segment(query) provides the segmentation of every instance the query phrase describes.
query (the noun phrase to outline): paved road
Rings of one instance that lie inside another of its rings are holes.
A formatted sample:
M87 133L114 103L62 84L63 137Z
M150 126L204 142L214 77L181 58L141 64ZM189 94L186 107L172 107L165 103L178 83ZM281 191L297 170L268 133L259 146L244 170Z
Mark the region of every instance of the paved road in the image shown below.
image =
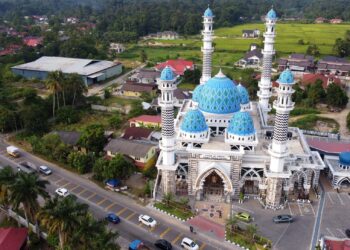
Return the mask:
M195 235L190 235L188 225L180 222L170 217L164 215L148 207L144 207L137 204L132 200L126 196L102 189L94 183L80 176L52 164L44 161L28 153L23 152L20 158L15 159L7 155L5 150L6 144L0 141L0 162L5 165L16 167L19 162L24 161L29 161L37 165L46 165L53 169L53 175L43 177L43 179L47 179L50 183L47 190L52 194L57 187L65 187L73 194L77 196L79 200L88 204L96 218L103 218L107 212L113 212L122 218L122 223L110 226L118 231L120 235L130 241L134 239L139 239L145 242L147 246L152 246L155 239L164 238L171 242L176 249L180 249L179 245L183 236L189 236L199 244L201 250L206 249L238 249L232 245L207 236L203 234L199 233ZM142 225L138 221L138 215L145 213L157 219L158 224L155 228L149 229Z

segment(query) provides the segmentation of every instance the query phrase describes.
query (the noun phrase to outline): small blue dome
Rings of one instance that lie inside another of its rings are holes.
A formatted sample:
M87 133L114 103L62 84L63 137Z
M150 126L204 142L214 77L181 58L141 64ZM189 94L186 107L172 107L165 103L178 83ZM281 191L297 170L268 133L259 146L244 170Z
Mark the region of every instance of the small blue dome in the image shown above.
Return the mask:
M279 77L278 82L284 84L293 84L294 82L294 77L291 71L289 70L291 69L287 69L285 70L281 73Z
M233 116L230 121L230 123L227 130L229 134L244 136L250 135L255 133L255 130L253 121L251 115L247 112L238 112L233 115Z
M271 9L267 14L266 17L269 19L273 20L277 19L277 15L275 11L273 10L275 9Z
M181 130L185 132L193 133L197 133L206 131L208 128L205 118L202 112L201 111L197 109L192 109L194 110L189 110L185 115L180 127Z
M204 13L204 17L213 17L213 13L211 9L208 7Z
M248 92L246 88L240 84L237 87L238 91L240 95L240 102L241 104L245 104L249 103L249 96Z
M350 165L350 152L341 152L339 155L339 163L343 165Z
M192 97L192 100L195 102L199 102L199 101L201 98L201 92L204 86L205 85L198 85L194 90Z
M234 82L227 77L220 71L216 76L210 79L206 82L202 88L200 97L199 102L199 109L208 113L223 114L233 113L240 110L240 95L236 86Z
M172 69L168 66L167 66L162 70L160 78L162 80L172 80L174 79L174 75Z

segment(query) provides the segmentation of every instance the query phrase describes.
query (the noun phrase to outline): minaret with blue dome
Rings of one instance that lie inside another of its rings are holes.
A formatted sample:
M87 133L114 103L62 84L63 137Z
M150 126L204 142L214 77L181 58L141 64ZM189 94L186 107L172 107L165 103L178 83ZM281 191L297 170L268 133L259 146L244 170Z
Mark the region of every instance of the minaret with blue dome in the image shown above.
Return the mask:
M203 45L202 49L203 57L203 61L202 76L200 80L200 84L204 84L205 83L211 78L212 64L212 56L214 49L212 45L214 32L213 29L213 20L214 16L212 10L208 7L204 13L203 18L203 22L204 28L202 32L203 38Z
M261 108L266 120L267 113L269 110L269 100L272 94L271 91L272 87L271 80L271 73L273 57L275 53L274 46L276 33L275 32L275 28L277 17L275 10L272 8L267 14L265 18L266 22L265 23L266 28L264 34L264 48L262 52L263 54L263 62L261 79L259 83L259 90L257 94L259 98L259 104Z
M249 110L250 109L250 105L249 94L247 90L243 85L239 84L237 87L240 97L240 101L241 111Z

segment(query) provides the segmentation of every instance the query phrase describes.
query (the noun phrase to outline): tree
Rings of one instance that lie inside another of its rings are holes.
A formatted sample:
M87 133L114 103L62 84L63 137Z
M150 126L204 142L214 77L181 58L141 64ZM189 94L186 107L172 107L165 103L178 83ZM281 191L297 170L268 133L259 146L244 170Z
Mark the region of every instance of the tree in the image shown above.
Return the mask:
M94 159L93 155L89 154L85 154L81 152L72 151L68 156L67 158L67 162L74 168L77 169L80 174L83 174L89 172L93 165Z
M350 111L347 115L346 120L346 122L348 130L350 130Z
M66 77L67 86L68 86L71 95L73 92L72 101L72 106L74 106L77 98L79 99L83 98L83 94L86 93L87 93L88 89L81 76L75 73L71 74L68 74Z
M230 233L233 234L235 230L236 230L238 226L238 222L237 218L236 218L232 216L227 220L226 224L230 229Z
M40 206L38 200L39 196L45 199L49 197L48 193L45 189L47 184L49 184L49 181L39 179L39 176L35 174L31 174L20 172L16 177L15 181L9 186L10 193L9 200L13 207L17 210L22 204L24 211L25 216L27 223L27 227L29 227L29 220L37 224L37 219L36 214L39 210Z
M143 61L143 63L147 61L147 55L145 51L143 50L141 50L140 55L140 59L142 63Z
M109 161L103 157L99 157L95 162L93 168L94 178L101 181L105 178L104 177L105 168L108 168L109 164Z
M0 202L1 206L5 208L5 210L7 210L10 204L9 200L10 194L10 188L9 188L12 183L14 183L16 176L11 167L7 166L0 170Z
M59 107L59 95L58 97L59 91L60 91L62 86L61 84L64 80L64 76L62 72L60 71L49 72L46 82L46 86L50 91L52 95L53 100L52 109L53 113L53 117L55 117L56 102L57 100L57 107Z
M348 98L349 99L346 93L339 85L332 83L327 88L326 97L327 105L335 107L342 108L346 106L348 102Z
M307 97L307 93L301 88L299 84L295 84L293 87L293 88L295 91L292 96L292 100L297 104L299 104Z
M57 112L56 122L60 123L67 124L67 125L76 123L80 121L80 113L75 109L71 106L66 106L58 109Z
M315 56L319 56L320 55L320 51L317 45L315 44L311 44L313 45L309 45L306 51L306 54Z
M128 161L126 160L122 154L118 154L112 158L109 163L108 167L104 169L104 177L105 179L116 178L125 179L129 177L135 170L134 166Z
M46 132L48 129L47 113L44 107L40 105L31 105L23 108L24 109L20 112L20 116L23 122L24 127L27 131L28 132L32 133L39 134Z
M308 99L310 99L313 104L314 105L315 105L321 101L326 95L322 85L322 80L318 79L317 79L314 84L310 85L308 85L307 91L307 95Z
M15 112L8 109L3 106L0 106L0 130L2 133L7 132L13 129L14 123L16 123L16 119L17 119L14 113Z
M78 144L84 147L89 151L93 152L97 154L102 151L104 146L106 142L106 138L104 135L104 129L102 125L98 124L93 124L88 126L84 129L78 142Z
M303 39L299 39L301 40L298 40L298 44L301 45L305 45L305 43Z
M251 243L254 243L255 239L254 241L254 238L258 230L256 225L250 224L247 227L247 234L249 239Z
M81 222L85 217L87 213L88 205L84 204L78 203L76 197L71 195L63 198L56 197L47 201L43 208L39 212L37 217L41 219L41 223L47 228L49 233L52 234L58 233L61 250L65 246L68 241L68 236L73 234L80 228Z
M191 70L188 69L184 71L183 80L185 82L189 83L193 83L197 85L199 84L201 76L201 72L200 70L196 68L197 69Z
M167 192L169 193L166 193L163 195L163 199L162 200L165 204L168 208L169 207L171 202L173 201L174 197L172 193L171 192Z
M119 129L122 124L122 119L120 115L121 114L117 112L113 114L112 117L109 118L109 122L110 126L114 128L115 129Z

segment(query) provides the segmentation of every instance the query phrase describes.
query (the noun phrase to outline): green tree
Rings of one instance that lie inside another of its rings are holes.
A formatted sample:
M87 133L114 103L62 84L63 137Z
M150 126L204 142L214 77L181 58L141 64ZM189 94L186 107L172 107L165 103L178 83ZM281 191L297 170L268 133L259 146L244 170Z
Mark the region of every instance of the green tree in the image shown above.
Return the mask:
M116 178L125 179L129 177L135 170L135 167L129 161L125 160L124 156L120 154L118 154L112 158L109 163L108 167L104 169L104 177L105 179Z
M306 51L306 54L316 56L316 57L320 55L320 51L318 46L316 44L313 44L309 45Z
M66 77L66 82L69 89L68 90L70 95L72 95L72 106L74 106L77 100L85 98L83 94L86 94L88 91L87 87L83 80L81 76L75 73L71 74L68 74Z
M236 230L238 226L238 222L237 218L236 218L233 216L232 216L227 220L226 224L229 228L230 233L233 234L235 230Z
M307 95L308 99L310 99L313 104L313 106L322 101L326 94L323 88L322 84L322 80L318 79L317 79L314 84L310 85L308 85L307 91Z
M106 142L106 138L104 135L104 129L102 125L98 124L93 124L88 126L84 129L78 142L78 144L86 148L88 151L93 152L97 154L102 151L104 146Z
M163 203L165 203L166 206L169 207L171 202L173 201L174 197L172 193L170 192L164 194L162 199Z
M246 229L247 235L252 245L254 243L255 239L256 238L254 238L258 230L257 226L253 225L254 224L249 224L247 227L247 231Z
M57 101L57 107L59 107L59 91L60 91L62 86L61 85L64 80L64 76L62 72L63 71L55 71L49 73L46 82L46 87L50 90L52 97L53 102L52 107L52 111L53 117L55 117L56 103Z
M10 199L10 185L15 182L16 177L16 175L13 171L11 167L7 166L0 170L0 202L1 206L5 208L6 210L9 208L10 204L9 197Z
M45 133L48 129L48 119L46 111L44 107L39 105L32 105L22 108L24 109L20 112L20 116L23 122L24 128L27 132L38 134Z
M93 166L94 158L91 154L85 154L81 152L72 151L68 156L67 159L68 164L74 168L77 169L80 174L83 174L89 172L89 171L92 167Z
M109 161L103 157L99 157L94 163L93 170L95 180L96 179L102 181L104 178L105 169L109 167Z
M336 107L342 108L346 106L348 102L348 98L349 99L346 93L339 85L332 83L327 88L326 97L327 105L331 106Z
M146 50L141 50L140 55L140 59L142 63L143 61L143 63L147 61L147 55L145 51Z
M200 81L201 75L201 71L197 68L193 70L188 70L188 69L184 71L183 80L184 82L193 83L198 85Z
M14 123L16 123L16 117L13 111L12 111L8 109L3 106L0 106L0 130L2 133L10 131L13 129Z
M114 128L115 129L119 129L122 124L122 120L121 116L119 112L114 113L109 119L109 122L110 126Z
M297 104L299 104L307 97L307 93L301 88L299 84L295 84L293 87L293 88L295 91L292 96L292 100Z
M65 124L67 125L76 123L80 121L80 114L74 107L70 106L66 106L58 109L57 112L56 122Z
M43 208L39 211L38 216L43 226L45 226L50 234L54 234L58 233L59 237L60 247L62 249L66 246L69 236L74 234L80 228L81 222L85 217L88 209L88 205L79 203L77 202L77 198L71 195L63 198L56 197L47 201Z

